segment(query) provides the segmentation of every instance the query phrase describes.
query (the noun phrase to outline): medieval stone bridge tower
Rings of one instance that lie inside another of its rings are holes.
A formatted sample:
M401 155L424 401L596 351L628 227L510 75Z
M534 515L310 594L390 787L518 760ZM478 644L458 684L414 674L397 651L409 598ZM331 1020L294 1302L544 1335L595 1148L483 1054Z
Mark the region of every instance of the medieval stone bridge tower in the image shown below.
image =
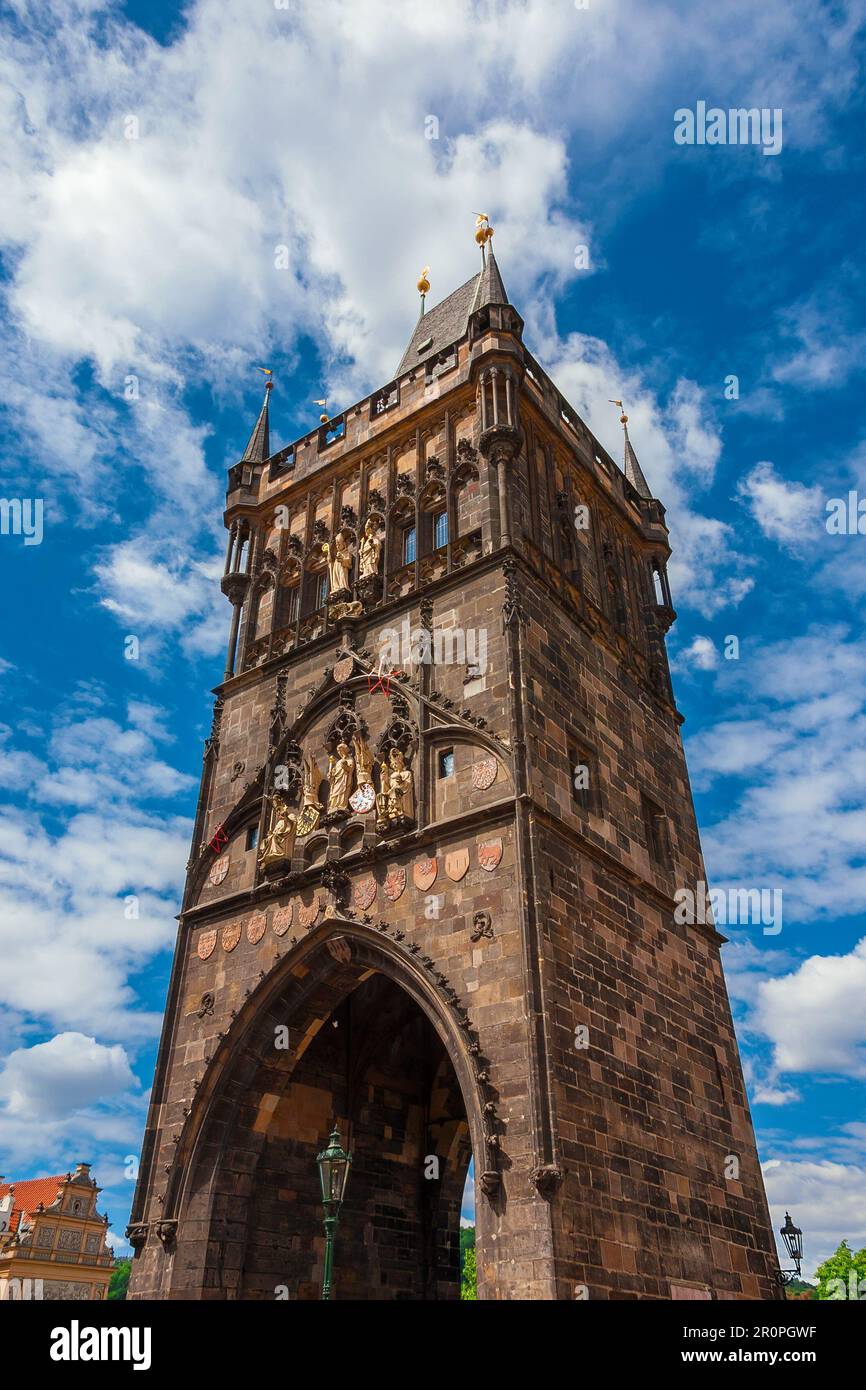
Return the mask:
M673 891L705 877L663 637L674 617L666 576L667 530L626 435L624 470L609 457L530 354L488 246L481 271L420 319L392 382L275 455L269 451L269 392L242 460L229 471L224 591L232 606L228 661L207 740L193 845L130 1234L136 1252L132 1298L309 1299L319 1297L324 1242L315 1158L335 1120L354 1159L336 1246L335 1297L346 1299L457 1298L460 1202L471 1156L474 1160L479 1298L776 1298L773 1243L714 927L675 922Z

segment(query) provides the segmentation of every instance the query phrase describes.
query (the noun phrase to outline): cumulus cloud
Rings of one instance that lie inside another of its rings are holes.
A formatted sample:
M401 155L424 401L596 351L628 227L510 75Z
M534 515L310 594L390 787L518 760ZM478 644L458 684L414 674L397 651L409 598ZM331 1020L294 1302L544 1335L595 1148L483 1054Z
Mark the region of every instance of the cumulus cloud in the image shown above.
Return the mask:
M122 724L104 713L102 692L91 686L80 691L79 714L59 711L44 760L12 748L6 759L22 772L21 791L34 807L0 806L0 1004L12 1019L30 1016L66 1030L88 1030L120 1038L152 1036L158 1027L158 1015L139 1008L132 978L174 940L176 903L180 892L191 827L187 819L146 808L192 788L193 780L157 755L156 746L170 742L163 711L150 702L132 701L128 723ZM59 829L47 820L53 810L62 812ZM45 969L33 968L39 960L48 963Z
M835 1251L842 1239L846 1237L854 1250L866 1244L866 1167L823 1160L814 1162L775 1157L762 1165L774 1232L778 1232L784 1222L786 1212L790 1211L796 1223L804 1232L804 1274L813 1279L816 1267ZM786 1267L791 1263L778 1236L779 1259Z
M715 644L711 638L703 635L696 635L688 646L680 650L671 664L673 669L687 672L693 670L703 671L716 669L720 661L720 654Z
M58 1033L50 1041L14 1051L6 1058L0 1073L0 1098L11 1115L33 1115L48 1120L56 1119L138 1085L126 1053L120 1045L104 1046L91 1037L75 1032Z
M843 1074L866 1079L866 941L865 937L846 955L812 955L793 972L760 983L752 1022L773 1043L775 1064L780 1072Z
M709 874L716 887L744 885L774 887L783 890L785 922L856 914L866 909L866 870L861 863L866 824L866 653L841 625L818 625L799 636L753 648L743 643L740 662L725 662L716 678L728 704L728 715L687 740L688 763L697 789L724 788L727 809L720 819L702 827L702 841Z
M824 495L821 486L807 487L799 482L782 480L771 461L758 462L739 483L737 490L738 497L746 503L764 535L784 545L796 548L805 543L824 523Z
M13 431L38 445L42 463L94 520L111 516L120 479L138 469L156 504L145 528L102 549L95 564L99 598L120 622L155 631L185 629L188 652L212 653L223 637L208 579L218 562L218 483L205 464L206 431L191 420L185 392L204 383L220 406L239 407L252 361L278 350L289 363L302 337L318 347L324 393L341 405L390 377L412 324L412 287L422 260L433 265L433 300L467 278L476 265L468 218L480 206L493 214L507 281L548 366L609 448L619 449L607 396L628 395L642 463L666 504L676 543L672 574L677 600L709 613L740 601L754 582L729 525L702 513L689 493L712 482L720 451L719 431L701 386L683 377L662 400L636 372L624 372L604 344L556 334L554 295L575 279L574 245L591 244L593 267L604 265L604 241L569 193L567 176L575 151L592 152L602 218L683 154L670 140L655 144L653 160L623 135L647 109L674 108L683 83L719 82L719 51L732 101L760 75L763 91L776 84L798 114L788 140L812 148L857 68L846 46L853 19L844 11L825 18L817 43L805 0L789 15L756 14L741 0L720 15L701 11L685 29L675 6L553 7L541 0L474 6L451 0L436 5L301 0L288 11L255 4L228 7L201 0L186 10L184 31L165 49L103 5L72 8L10 35L6 58L7 192L0 229L13 257L9 297L15 328L2 346ZM84 391L75 370L83 358L92 364L99 389ZM612 66L631 72L625 89L606 80ZM753 41L736 42L738 11ZM490 116L490 91L509 95ZM388 102L370 102L387 79ZM40 388L50 362L51 398ZM824 80L831 49L835 82ZM370 41L385 29L389 45Z

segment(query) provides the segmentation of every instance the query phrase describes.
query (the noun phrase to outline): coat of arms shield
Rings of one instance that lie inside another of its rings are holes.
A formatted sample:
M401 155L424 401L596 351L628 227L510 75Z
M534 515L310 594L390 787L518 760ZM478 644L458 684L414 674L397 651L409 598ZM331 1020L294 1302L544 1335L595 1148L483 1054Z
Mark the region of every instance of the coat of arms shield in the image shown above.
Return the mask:
M422 891L428 890L435 881L438 871L438 860L433 857L417 861L413 866L413 880L416 887Z
M503 851L503 843L500 838L493 841L484 843L479 846L479 861L481 868L490 873L497 868L501 860Z
M199 937L197 945L197 954L202 961L207 960L212 954L215 948L217 937L217 931L214 929L202 933Z
M461 848L446 855L445 860L446 873L455 882L460 881L465 875L469 866L469 848Z
M377 891L377 884L375 878L371 874L356 882L353 894L353 903L356 908L363 911L370 907L376 897Z
M401 867L390 870L386 876L384 883L384 890L385 894L391 901L395 901L401 897L406 885L406 869Z
M208 877L208 882L213 886L218 886L225 880L229 866L229 855L223 855L212 864Z
M222 945L225 952L229 953L235 949L240 939L241 933L241 923L234 923L224 928L222 934Z
M265 913L257 913L252 916L247 923L246 932L247 938L250 944L255 945L261 940L264 935L267 924L267 917Z
M272 921L272 928L275 934L280 937L287 933L292 923L294 902L289 902L288 904L280 907L275 910Z

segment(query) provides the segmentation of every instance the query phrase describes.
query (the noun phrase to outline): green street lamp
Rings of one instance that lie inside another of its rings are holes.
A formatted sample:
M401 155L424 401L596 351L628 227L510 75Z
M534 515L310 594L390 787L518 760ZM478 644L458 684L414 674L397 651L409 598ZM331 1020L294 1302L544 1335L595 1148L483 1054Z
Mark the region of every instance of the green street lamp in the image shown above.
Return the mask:
M801 1265L803 1250L803 1239L802 1230L793 1224L790 1214L786 1212L785 1224L780 1230L789 1256L794 1262L795 1270L779 1270L779 1281L784 1286L790 1283L794 1277L801 1277Z
M321 1184L326 1240L322 1295L322 1301L331 1301L331 1290L334 1238L347 1183L352 1158L341 1147L338 1127L336 1123L330 1135L328 1145L316 1158Z

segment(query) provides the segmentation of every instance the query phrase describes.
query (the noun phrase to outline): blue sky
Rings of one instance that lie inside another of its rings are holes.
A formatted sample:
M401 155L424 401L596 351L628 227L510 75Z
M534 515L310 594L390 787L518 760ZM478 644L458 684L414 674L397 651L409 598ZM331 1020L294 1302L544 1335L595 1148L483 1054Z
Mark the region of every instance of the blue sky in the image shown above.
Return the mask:
M605 3L388 4L381 0L109 5L10 6L3 11L0 389L4 496L44 500L43 543L0 535L5 604L0 660L0 1169L18 1179L92 1161L117 1235L125 1226L166 986L212 688L220 676L229 613L220 593L224 472L243 447L261 402L260 364L275 368L273 447L310 428L320 394L337 409L390 378L417 314L415 279L430 264L431 304L475 271L474 212L490 213L499 265L533 351L609 450L622 452L613 395L626 399L633 444L671 525L676 623L669 642L710 878L715 885L783 890L783 931L730 927L725 959L776 1229L788 1206L805 1232L808 1266L845 1238L866 1244L866 711L866 652L862 640L866 536L827 534L826 501L866 487L861 409L864 364L863 4ZM783 147L675 144L675 110L708 106L782 109ZM726 637L738 637L739 659L723 658Z

